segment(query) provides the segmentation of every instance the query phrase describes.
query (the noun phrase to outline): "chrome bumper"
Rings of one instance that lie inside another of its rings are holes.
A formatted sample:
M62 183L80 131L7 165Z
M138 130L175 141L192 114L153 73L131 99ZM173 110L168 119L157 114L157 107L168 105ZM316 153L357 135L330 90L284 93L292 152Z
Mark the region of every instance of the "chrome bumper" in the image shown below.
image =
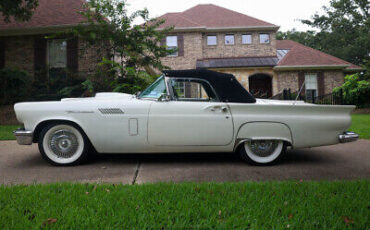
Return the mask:
M359 135L353 132L348 132L348 131L341 134L338 136L340 144L341 143L343 143L355 141L359 138Z
M15 136L18 144L21 145L31 145L33 142L33 132L28 130L25 130L24 128L20 128L14 131L13 132L13 133Z

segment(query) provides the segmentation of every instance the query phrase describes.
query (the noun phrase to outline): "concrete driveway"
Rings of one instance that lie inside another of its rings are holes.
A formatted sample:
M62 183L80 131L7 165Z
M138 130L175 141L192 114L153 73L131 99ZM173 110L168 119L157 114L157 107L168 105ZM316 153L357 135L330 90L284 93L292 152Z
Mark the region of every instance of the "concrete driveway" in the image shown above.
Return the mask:
M370 178L370 140L360 140L355 142L330 146L288 151L283 160L279 165L264 167L251 166L244 163L235 154L225 153L162 154L103 155L92 161L80 166L70 167L54 167L42 160L36 144L29 146L18 146L15 141L0 141L0 183L5 184L59 182L68 181L126 183L131 184L164 181L180 182L185 181L215 181L219 182L228 181L271 180L282 180L293 179L314 180L329 179L327 180Z

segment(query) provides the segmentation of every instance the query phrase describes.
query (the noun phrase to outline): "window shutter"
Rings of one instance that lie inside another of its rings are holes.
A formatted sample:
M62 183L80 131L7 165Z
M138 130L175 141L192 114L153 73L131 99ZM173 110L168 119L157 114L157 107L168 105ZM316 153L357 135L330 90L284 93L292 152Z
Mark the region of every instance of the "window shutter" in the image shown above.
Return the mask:
M0 41L0 69L4 68L5 66L5 43L4 41Z
M324 73L322 72L318 72L317 76L318 90L318 96L321 96L325 94L325 90L324 77Z
M78 70L78 38L74 38L67 41L67 69L73 72L77 72Z
M304 72L300 71L298 74L298 93L301 88L303 83L304 83L305 79ZM301 92L301 95L303 91L303 95L305 91L305 87L304 86Z
M184 39L183 34L179 34L177 37L178 45L178 56L184 56Z
M160 42L160 46L164 47L166 44L166 37L165 37L161 39Z
M47 40L43 38L35 38L34 43L34 66L35 76L39 78L39 80L47 79L46 78L46 66L47 44Z

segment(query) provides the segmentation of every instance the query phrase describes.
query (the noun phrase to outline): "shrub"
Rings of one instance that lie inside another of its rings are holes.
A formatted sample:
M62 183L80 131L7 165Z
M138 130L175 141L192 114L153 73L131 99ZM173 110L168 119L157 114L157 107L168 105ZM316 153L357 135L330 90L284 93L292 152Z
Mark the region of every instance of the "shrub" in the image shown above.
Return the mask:
M339 87L335 88L333 92L338 92L341 88L343 91L343 99L346 104L353 104L360 108L366 107L370 107L370 77L366 75L362 75L358 73L352 75L348 75L345 77L345 81L343 85Z
M0 104L10 104L26 99L29 95L30 86L31 80L27 72L22 70L11 68L0 69Z

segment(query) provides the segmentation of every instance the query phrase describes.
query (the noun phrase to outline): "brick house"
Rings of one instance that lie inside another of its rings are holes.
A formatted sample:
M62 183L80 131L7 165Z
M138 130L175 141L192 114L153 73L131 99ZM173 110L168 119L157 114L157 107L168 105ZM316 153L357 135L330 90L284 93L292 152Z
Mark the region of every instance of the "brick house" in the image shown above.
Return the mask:
M280 27L234 11L210 4L196 6L182 12L164 14L157 19L164 19L165 23L161 27L173 26L174 30L161 43L170 49L177 48L177 53L161 59L164 64L174 69L183 69L204 68L234 74L242 85L257 97L270 97L289 87L293 91L297 91L305 81L305 91L319 95L331 93L334 88L341 85L344 81L344 77L347 72L360 71L360 67L340 59L290 40L276 40L276 33Z
M60 39L46 39L45 36L66 30L78 24L83 21L83 17L77 12L83 9L84 0L39 0L39 5L30 21L21 23L13 21L6 24L0 15L0 69L5 67L22 69L27 71L34 78L40 80L45 80L53 78L54 76L62 74L67 75L70 73L88 73L93 72L97 63L101 60L101 56L97 55L96 50L91 48L86 49L84 41L78 39L70 36Z

